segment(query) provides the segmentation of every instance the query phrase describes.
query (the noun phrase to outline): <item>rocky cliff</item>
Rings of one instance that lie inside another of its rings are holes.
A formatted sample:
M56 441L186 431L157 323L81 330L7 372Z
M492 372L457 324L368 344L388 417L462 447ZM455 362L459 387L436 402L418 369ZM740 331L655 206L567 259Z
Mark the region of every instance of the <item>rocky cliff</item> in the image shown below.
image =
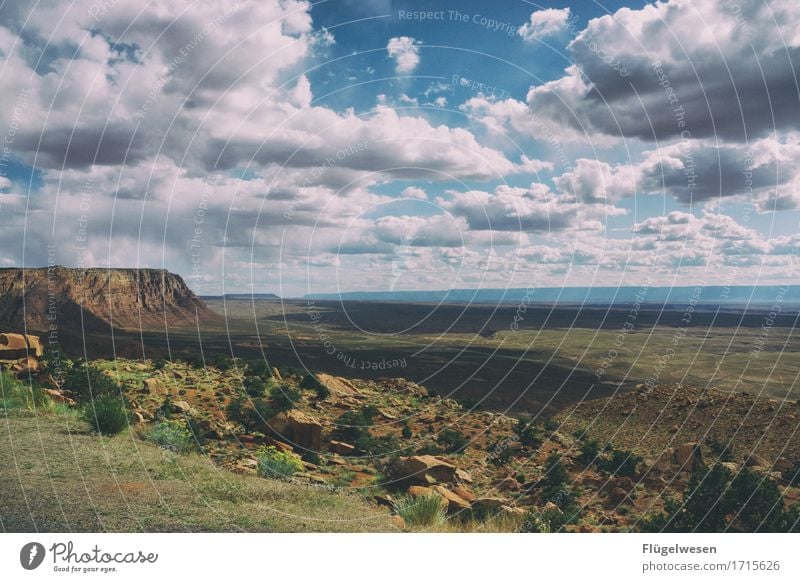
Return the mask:
M107 330L111 327L132 329L155 330L174 325L194 325L198 323L217 323L220 319L189 288L181 277L165 270L151 269L73 269L55 266L48 268L24 269L20 268L0 269L0 327L7 329L47 330L51 324L74 332L82 330Z

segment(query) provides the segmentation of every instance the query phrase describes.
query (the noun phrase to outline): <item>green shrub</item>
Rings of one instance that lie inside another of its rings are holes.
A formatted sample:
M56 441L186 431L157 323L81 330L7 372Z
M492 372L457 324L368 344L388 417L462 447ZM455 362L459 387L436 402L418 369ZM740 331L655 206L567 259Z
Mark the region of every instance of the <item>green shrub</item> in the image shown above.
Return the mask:
M226 356L220 354L216 356L211 360L211 364L219 370L222 371L227 371L234 367L234 363L232 359Z
M252 397L263 397L266 390L266 385L263 379L258 376L249 376L244 378L243 383L243 387L248 395Z
M299 384L300 388L308 390L316 390L321 383L313 374L308 374L302 378Z
M9 410L14 410L14 409L31 411L44 409L48 410L52 409L53 405L50 399L44 391L36 384L21 381L14 377L10 372L3 370L0 374L0 409Z
M665 502L665 511L648 516L643 521L641 529L646 532L701 532L714 533L727 531L750 532L798 532L798 507L785 509L783 498L777 486L769 479L745 468L735 475L719 463L710 468L693 474L682 500L670 499Z
M252 360L247 363L245 373L246 375L260 377L264 379L272 377L271 369L268 362L265 360Z
M504 466L514 457L514 451L509 447L508 443L501 439L488 447L489 456L488 457L489 462L497 466Z
M413 437L413 433L412 430L408 424L404 424L402 429L401 434L403 438L409 439Z
M630 451L612 449L609 458L603 457L598 458L597 463L598 468L613 475L622 477L626 476L630 476L634 474L642 458Z
M441 523L445 520L445 511L439 495L422 495L415 498L408 496L401 498L396 502L395 507L396 511L408 525L423 526L432 526Z
M85 403L104 395L113 395L118 397L120 392L119 385L110 377L100 369L87 363L81 363L68 371L65 376L64 389L69 391L77 401Z
M377 412L374 406L366 406L357 411L348 411L339 416L336 420L336 427L332 433L333 439L343 440L353 442L369 434L368 429L374 422L374 417Z
M280 450L273 446L260 448L257 456L258 464L258 474L264 477L275 478L287 478L304 469L303 462L299 456L291 452Z
M114 435L120 432L127 427L129 423L127 411L124 401L118 396L110 394L102 394L91 401L84 404L83 411L83 417L90 425L94 431L104 435Z
M537 448L543 444L545 438L542 430L531 423L520 419L514 429L521 444L528 447Z
M194 447L195 443L194 435L187 424L184 420L173 420L165 419L156 424L147 433L145 438L163 448L178 452L186 452L190 450Z
M401 448L398 443L396 438L391 435L385 435L377 437L373 436L368 431L353 442L355 446L366 455L375 456L386 455L394 453Z
M463 453L469 443L469 439L459 431L447 428L441 431L437 437L437 441L447 453Z
M558 453L554 452L547 457L545 464L545 474L542 479L536 485L542 489L542 496L551 500L563 494L569 476L561 457Z
M591 465L598 461L601 453L601 447L599 442L593 438L582 442L579 456L578 458L580 462L587 466Z
M560 427L560 423L556 419L552 418L547 418L543 424L544 430L550 433L557 431Z
M205 368L205 360L201 355L197 354L192 354L194 355L187 356L184 361L191 367L199 370Z
M287 384L282 384L271 389L269 397L269 403L275 413L288 411L294 408L296 403L300 400L301 396L300 392Z

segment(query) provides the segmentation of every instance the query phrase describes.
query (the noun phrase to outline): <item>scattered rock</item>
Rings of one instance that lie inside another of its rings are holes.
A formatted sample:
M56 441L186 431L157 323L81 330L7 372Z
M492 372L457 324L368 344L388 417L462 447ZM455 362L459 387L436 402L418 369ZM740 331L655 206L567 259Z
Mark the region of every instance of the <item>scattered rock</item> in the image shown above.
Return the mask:
M329 443L329 451L337 454L346 456L352 454L355 450L355 446L341 441L331 440Z
M439 458L429 455L418 455L420 456L401 457L395 462L394 467L396 476L399 480L426 484L438 482L443 483L452 483L457 481L456 473L457 469L453 464Z
M321 444L322 425L315 419L309 415L296 410L290 410L292 411L280 413L272 418L268 423L271 429L277 433L280 437L289 441L299 447L316 451L320 450Z
M744 462L745 466L749 467L770 468L772 465L766 459L754 453L747 457Z
M480 497L471 502L471 507L480 511L485 511L498 510L503 506L508 504L508 501L504 499L493 497Z
M543 510L547 512L554 511L558 513L562 513L561 509L555 503L551 501L547 501L543 507Z
M471 508L470 502L462 498L453 491L451 491L440 485L434 485L431 489L446 499L448 503L448 511L452 513Z
M476 497L471 491L466 488L458 485L453 488L453 492L461 498L469 502L474 501Z
M699 443L693 442L688 442L675 447L672 454L672 459L675 464L679 465L681 470L691 472L703 465L703 458L701 449Z

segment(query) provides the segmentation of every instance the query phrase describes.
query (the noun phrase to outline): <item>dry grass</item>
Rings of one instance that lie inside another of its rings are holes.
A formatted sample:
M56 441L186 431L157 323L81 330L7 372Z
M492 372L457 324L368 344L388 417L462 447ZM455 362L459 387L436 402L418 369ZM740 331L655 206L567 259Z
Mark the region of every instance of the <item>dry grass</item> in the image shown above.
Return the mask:
M0 526L5 532L47 531L170 532L199 531L268 531L289 532L312 531L397 531L389 522L388 514L371 507L355 495L337 494L307 485L233 474L217 467L200 455L177 455L140 440L129 430L110 438L91 435L84 424L73 415L44 414L39 416L11 413L0 418Z

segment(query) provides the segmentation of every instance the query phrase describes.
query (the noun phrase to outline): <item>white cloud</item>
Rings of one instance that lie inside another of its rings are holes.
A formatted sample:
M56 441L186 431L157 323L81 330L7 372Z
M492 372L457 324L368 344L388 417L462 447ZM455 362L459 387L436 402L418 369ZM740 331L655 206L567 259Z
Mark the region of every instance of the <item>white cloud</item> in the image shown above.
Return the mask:
M570 8L557 9L549 8L543 10L539 10L532 13L528 22L527 22L519 28L518 33L526 42L533 42L540 41L546 38L556 36L565 31L570 15Z
M395 60L396 64L395 70L399 74L406 74L410 73L416 68L420 61L419 50L420 43L413 38L405 36L394 37L389 40L386 48L389 56Z

